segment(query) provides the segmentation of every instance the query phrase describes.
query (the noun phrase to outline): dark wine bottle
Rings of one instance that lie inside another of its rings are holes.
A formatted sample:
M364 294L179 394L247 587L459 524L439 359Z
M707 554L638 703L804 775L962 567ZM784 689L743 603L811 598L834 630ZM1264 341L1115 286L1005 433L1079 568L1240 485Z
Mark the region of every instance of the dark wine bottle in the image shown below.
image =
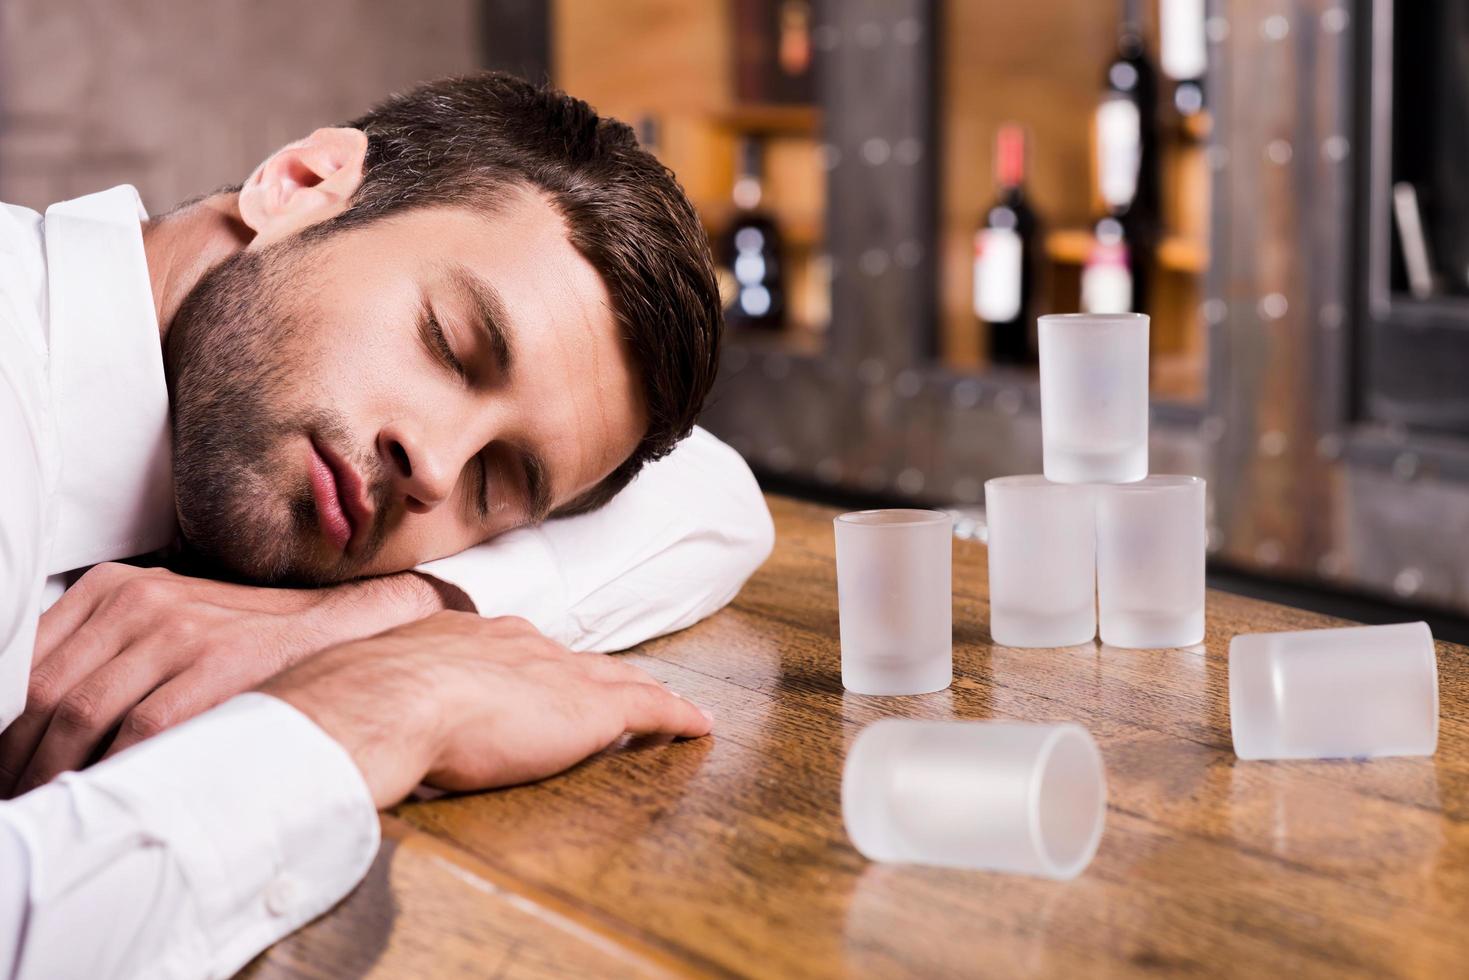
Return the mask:
M1119 30L1117 51L1106 72L1104 93L1096 112L1097 175L1105 214L1097 226L1097 240L1087 264L1089 270L1094 262L1114 271L1118 255L1125 255L1130 271L1131 311L1148 312L1148 275L1158 234L1160 198L1159 152L1157 118L1157 76L1143 45L1142 5L1139 0L1124 0L1123 16ZM1114 290L1102 290L1109 297Z
M1192 116L1204 111L1203 83L1207 62L1205 35L1205 0L1160 0L1160 66L1165 74L1174 81L1173 98L1175 108L1182 116Z
M1009 123L997 131L995 165L997 199L981 219L974 238L973 300L975 315L988 326L989 362L996 364L1028 364L1036 362L1036 348L1032 339L1039 235L1038 222L1024 192L1026 149L1024 129Z
M784 325L786 303L780 231L772 215L762 209L763 187L763 144L757 137L746 137L739 145L737 175L733 189L735 214L718 250L721 266L722 291L725 295L725 319L728 326L738 329L780 330Z

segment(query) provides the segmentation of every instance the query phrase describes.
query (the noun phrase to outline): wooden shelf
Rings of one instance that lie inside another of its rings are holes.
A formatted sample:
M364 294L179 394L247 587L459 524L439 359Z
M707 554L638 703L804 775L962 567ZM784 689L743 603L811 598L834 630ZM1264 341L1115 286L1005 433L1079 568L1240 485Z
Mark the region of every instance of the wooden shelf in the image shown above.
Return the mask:
M824 228L822 215L807 213L789 216L776 206L768 209L775 219L779 229L783 246L801 249L818 248L824 240ZM735 209L732 204L698 205L698 210L711 240L717 239L734 217Z
M1206 247L1202 244L1177 235L1165 237L1158 247L1156 257L1157 264L1165 270L1187 274L1201 274L1206 270L1208 259ZM1092 247L1093 237L1089 230L1079 229L1064 229L1051 232L1046 236L1045 245L1047 255L1052 262L1063 265L1084 265Z
M745 133L757 133L769 135L817 136L820 124L820 110L814 105L759 104L743 103L713 113L713 119L715 123L725 128Z

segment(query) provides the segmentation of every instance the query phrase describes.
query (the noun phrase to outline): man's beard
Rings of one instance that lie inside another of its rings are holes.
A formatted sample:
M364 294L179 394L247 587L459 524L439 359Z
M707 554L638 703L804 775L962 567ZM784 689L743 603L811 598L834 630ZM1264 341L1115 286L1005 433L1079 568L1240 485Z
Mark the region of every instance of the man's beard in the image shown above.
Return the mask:
M241 251L209 271L189 293L168 329L164 349L172 413L175 506L183 539L195 556L224 574L270 584L321 584L351 577L381 548L386 529L381 506L369 538L353 557L324 558L317 542L314 497L303 465L284 454L292 438L312 434L344 451L352 448L346 424L327 409L291 413L282 408L306 380L291 353L300 326L284 303L284 281L302 247L282 244L259 251Z

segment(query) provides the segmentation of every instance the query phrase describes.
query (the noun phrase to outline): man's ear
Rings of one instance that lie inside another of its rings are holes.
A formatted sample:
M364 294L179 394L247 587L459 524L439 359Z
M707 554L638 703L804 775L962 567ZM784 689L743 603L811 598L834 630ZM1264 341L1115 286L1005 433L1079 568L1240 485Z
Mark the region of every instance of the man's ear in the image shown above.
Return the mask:
M260 247L283 239L342 212L362 181L362 170L368 142L365 133L355 128L323 128L278 150L258 166L239 190L239 210L243 222L257 233L250 247Z

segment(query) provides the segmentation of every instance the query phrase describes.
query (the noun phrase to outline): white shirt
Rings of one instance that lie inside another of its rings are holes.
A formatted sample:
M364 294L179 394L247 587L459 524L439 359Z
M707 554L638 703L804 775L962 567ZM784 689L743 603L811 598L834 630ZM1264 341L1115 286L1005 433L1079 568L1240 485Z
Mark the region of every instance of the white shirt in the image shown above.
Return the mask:
M361 776L343 750L296 710L263 694L247 694L85 772L73 773L0 807L0 976L228 976L266 946L336 903L363 875L377 847L377 819ZM139 221L146 216L134 190L125 186L53 206L44 215L0 204L0 730L22 710L38 615L59 592L58 573L159 549L174 537L167 394ZM576 650L614 650L689 625L724 605L771 550L774 531L758 489L742 459L712 436L699 429L666 459L650 465L623 493L598 512L521 530L419 569L461 588L485 615L517 614Z

